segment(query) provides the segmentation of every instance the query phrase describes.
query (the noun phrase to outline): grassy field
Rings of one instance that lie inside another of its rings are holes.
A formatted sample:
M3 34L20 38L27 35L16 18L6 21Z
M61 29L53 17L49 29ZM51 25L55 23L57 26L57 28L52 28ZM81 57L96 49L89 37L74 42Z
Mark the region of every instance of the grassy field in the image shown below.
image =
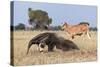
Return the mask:
M14 31L14 35L13 37L14 41L13 43L15 44L12 44L14 49L14 65L31 65L46 64L50 64L63 63L78 62L89 61L93 61L97 60L97 33L96 31L92 31L90 32L91 36L91 40L90 38L89 40L87 36L84 37L84 36L79 37L81 36L74 37L76 38L72 40L80 49L81 50L73 50L64 52L60 50L57 50L55 47L54 52L49 52L41 53L37 50L37 46L35 45L32 46L30 50L28 55L26 55L26 54L28 43L32 37L33 38L36 35L43 32L47 32L48 31ZM57 33L58 36L61 36L67 39L69 38L66 33L67 32L61 31L49 31L49 32L53 32ZM46 46L45 51L47 51L47 47Z

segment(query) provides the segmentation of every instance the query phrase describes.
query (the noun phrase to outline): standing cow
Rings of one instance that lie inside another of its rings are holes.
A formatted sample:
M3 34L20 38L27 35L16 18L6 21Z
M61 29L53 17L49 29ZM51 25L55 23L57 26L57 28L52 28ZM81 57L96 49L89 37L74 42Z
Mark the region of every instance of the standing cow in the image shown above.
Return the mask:
M66 30L73 40L74 38L74 36L78 35L82 35L85 34L83 35L87 34L88 38L91 39L91 35L89 33L89 23L83 22L79 23L81 24L74 25L70 25L65 22L62 27L63 30Z

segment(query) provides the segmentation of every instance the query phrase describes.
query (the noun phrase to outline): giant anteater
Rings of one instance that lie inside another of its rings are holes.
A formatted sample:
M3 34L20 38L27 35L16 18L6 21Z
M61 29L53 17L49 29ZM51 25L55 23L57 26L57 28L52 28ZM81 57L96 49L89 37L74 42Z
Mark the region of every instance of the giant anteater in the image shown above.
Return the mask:
M57 34L55 33L45 32L47 33L43 33L39 34L31 39L29 42L28 46L27 55L29 51L29 50L32 45L32 44L36 44L39 46L37 47L44 48L46 44L48 47L48 51L53 51L53 48L56 46L57 49L62 49L60 50L66 51L70 49L79 49L75 44L74 42L73 44L73 42L62 37L57 36ZM43 51L42 49L41 51Z

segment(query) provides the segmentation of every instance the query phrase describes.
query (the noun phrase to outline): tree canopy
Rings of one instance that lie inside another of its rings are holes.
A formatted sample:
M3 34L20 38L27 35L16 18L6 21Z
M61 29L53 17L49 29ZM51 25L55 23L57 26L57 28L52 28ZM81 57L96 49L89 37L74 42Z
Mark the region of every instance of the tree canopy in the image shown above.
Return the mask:
M31 8L29 8L28 11L29 20L29 24L32 25L37 29L44 29L48 28L48 27L52 22L52 18L49 18L48 13L46 11L40 10L34 10Z

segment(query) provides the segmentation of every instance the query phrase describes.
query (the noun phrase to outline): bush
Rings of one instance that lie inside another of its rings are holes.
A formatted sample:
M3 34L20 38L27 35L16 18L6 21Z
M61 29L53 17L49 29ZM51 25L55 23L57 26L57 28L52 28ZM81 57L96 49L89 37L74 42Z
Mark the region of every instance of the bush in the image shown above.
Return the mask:
M97 27L90 27L89 30L93 31L97 31Z
M21 23L19 23L16 27L15 25L15 30L25 30L25 25Z

